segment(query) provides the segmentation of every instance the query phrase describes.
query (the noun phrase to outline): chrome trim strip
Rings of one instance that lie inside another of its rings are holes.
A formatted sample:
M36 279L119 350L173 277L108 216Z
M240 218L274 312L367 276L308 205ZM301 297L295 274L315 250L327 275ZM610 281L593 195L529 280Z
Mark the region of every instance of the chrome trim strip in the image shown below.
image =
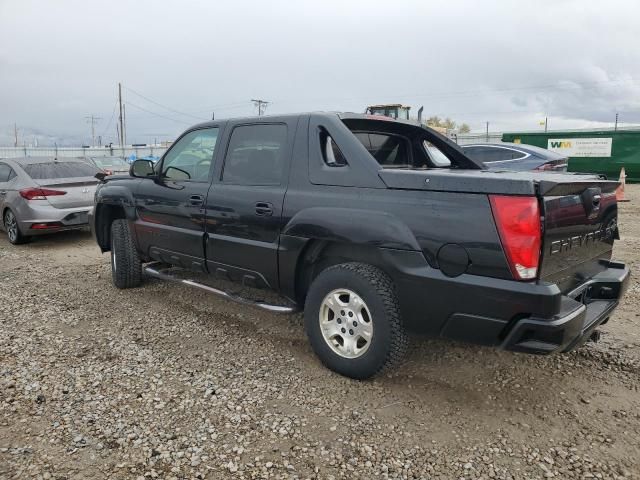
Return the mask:
M187 279L181 279L153 267L159 264L155 263L143 266L143 273L152 277L198 288L240 304L256 307L263 310L279 314L288 314L295 313L299 311L298 307L290 306L274 305L248 299L220 290L216 288Z

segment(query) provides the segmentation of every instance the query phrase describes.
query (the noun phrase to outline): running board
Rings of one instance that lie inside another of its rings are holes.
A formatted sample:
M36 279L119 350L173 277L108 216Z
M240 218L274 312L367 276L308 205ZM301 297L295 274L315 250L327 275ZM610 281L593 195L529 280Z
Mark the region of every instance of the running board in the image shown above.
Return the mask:
M144 274L155 278L183 284L201 289L240 304L256 307L260 309L274 313L284 314L298 313L299 309L293 306L274 305L258 301L251 300L198 282L187 279L182 279L164 271L162 271L167 269L158 268L158 263L154 263L147 265L142 268Z

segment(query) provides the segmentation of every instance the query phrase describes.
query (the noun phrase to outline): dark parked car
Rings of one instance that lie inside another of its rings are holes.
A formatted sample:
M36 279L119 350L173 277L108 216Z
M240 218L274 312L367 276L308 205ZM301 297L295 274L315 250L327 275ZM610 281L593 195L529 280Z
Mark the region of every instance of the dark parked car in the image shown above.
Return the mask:
M477 161L484 163L489 169L524 170L531 170L561 172L567 172L568 158L557 153L536 146L511 143L500 143L498 144L475 144L462 146L463 151L469 157Z
M610 259L617 230L616 183L593 176L535 172L489 171L443 135L412 123L368 115L318 113L215 121L200 124L183 133L156 165L140 159L133 164L131 177L107 177L97 190L95 206L90 216L94 235L102 251L111 251L112 280L117 288L137 287L144 273L193 286L276 313L304 309L305 329L315 352L327 367L353 378L367 378L402 359L409 330L527 353L566 352L582 344L611 316L628 284L629 268ZM254 301L215 288L205 280L183 277L189 271L198 276L210 275L252 286L276 290L283 298L282 303Z

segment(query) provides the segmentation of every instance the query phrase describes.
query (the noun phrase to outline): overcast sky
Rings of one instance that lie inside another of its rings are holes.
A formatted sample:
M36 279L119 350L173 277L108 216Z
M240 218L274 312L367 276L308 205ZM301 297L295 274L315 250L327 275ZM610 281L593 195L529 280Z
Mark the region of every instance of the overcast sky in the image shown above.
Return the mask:
M566 0L438 1L412 0L234 1L0 0L0 143L12 142L14 121L26 138L33 133L88 142L91 130L85 115L101 116L95 131L107 142L115 140L117 85L121 81L126 105L128 141L141 142L172 138L191 124L210 118L213 110L218 118L256 114L251 98L269 99L268 113L320 110L363 111L367 104L404 102L416 110L423 104L427 115L449 116L482 132L488 120L492 131L543 128L538 125L548 115L550 128L612 126L617 111L623 123L640 123L640 3L636 1Z

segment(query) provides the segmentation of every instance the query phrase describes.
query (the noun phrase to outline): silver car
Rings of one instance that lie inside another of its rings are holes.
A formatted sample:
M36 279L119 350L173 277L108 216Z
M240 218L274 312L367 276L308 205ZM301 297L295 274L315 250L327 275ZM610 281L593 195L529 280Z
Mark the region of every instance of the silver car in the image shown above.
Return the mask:
M1 215L0 230L4 230L12 244L24 243L32 236L41 234L81 228L88 226L88 213L92 207L95 190L98 182L94 175L101 170L80 160L30 157L15 159L0 159L0 211Z

